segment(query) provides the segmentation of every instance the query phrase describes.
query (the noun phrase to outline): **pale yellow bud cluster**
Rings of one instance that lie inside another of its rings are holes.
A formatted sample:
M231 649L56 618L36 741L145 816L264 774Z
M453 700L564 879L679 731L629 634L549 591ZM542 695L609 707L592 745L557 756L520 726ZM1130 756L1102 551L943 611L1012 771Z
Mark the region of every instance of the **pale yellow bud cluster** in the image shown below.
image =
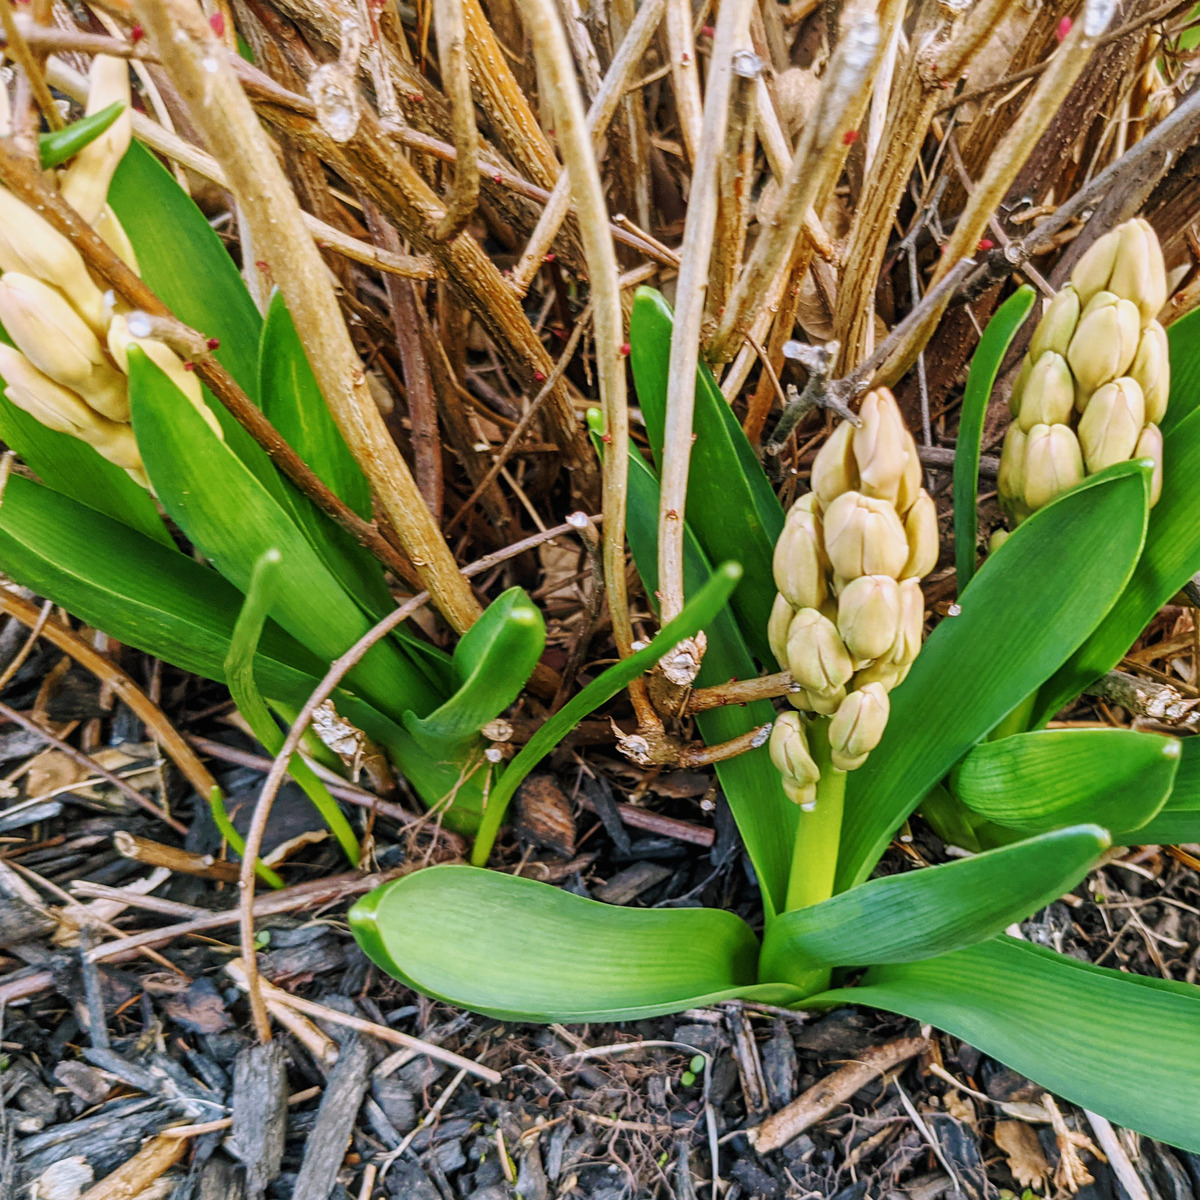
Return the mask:
M219 426L203 401L199 381L167 346L155 339L134 337L129 328L128 311L101 290L75 246L22 200L0 186L0 322L16 347L0 346L0 383L8 400L50 428L83 440L145 487L148 482L129 421L128 350L135 343L169 375L219 434ZM98 55L93 61L87 115L120 101L125 109L112 127L77 154L57 180L62 194L131 269L138 269L132 247L106 200L112 177L131 140L129 65L123 60Z
M1153 229L1142 219L1133 219L1102 237L1079 259L1068 284L1051 302L1037 326L1009 402L1015 419L1007 433L1001 457L998 486L1001 503L1013 519L1019 522L1089 474L1131 458L1150 458L1156 463L1150 501L1157 502L1162 482L1162 437L1158 427L1167 407L1170 379L1166 333L1155 318L1167 300L1167 281L1161 249Z
M924 603L919 580L935 566L938 555L937 513L932 498L925 492L916 447L890 391L870 392L862 404L860 429L843 421L818 454L812 468L812 491L793 504L775 549L773 568L778 593L768 625L768 638L778 661L790 670L799 689L787 698L796 709L831 718L828 729L833 767L844 772L859 767L881 738L889 714L888 692L904 679L919 649L923 635ZM819 774L808 751L803 722L793 714L783 714L772 733L771 752L789 797L804 806L813 802Z

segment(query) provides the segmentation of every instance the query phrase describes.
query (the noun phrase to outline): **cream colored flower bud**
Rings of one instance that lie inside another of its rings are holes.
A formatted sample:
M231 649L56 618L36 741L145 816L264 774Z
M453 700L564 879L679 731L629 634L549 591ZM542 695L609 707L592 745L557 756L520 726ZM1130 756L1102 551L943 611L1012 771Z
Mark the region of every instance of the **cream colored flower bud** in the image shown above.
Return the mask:
M1015 422L1007 430L1000 458L997 478L998 490L1002 496L1021 497L1024 491L1024 477L1027 435Z
M821 521L810 505L802 505L798 503L790 509L782 532L776 544L773 559L774 582L781 593L794 608L819 608L827 594L822 547Z
M991 534L989 540L989 553L995 553L1011 536L1011 532L1002 528L996 528Z
M1009 396L1009 408L1011 416L1015 418L1018 414L1025 387L1031 372L1034 360L1028 353L1023 360L1019 371Z
M1089 248L1075 266L1071 278L1085 305L1097 292L1108 291L1134 303L1143 322L1156 318L1167 299L1167 281L1160 244L1151 226L1144 219L1136 218L1107 233Z
M98 54L92 64L86 114L91 116L118 101L124 105L122 113L108 129L81 150L61 176L60 191L69 204L90 224L99 216L105 205L112 177L130 144L132 131L129 66L126 60Z
M1044 312L1032 337L1029 349L1029 359L1036 360L1049 351L1064 357L1079 320L1082 307L1079 295L1073 286L1069 284L1056 294Z
M1145 408L1141 387L1131 377L1122 377L1098 389L1090 401L1078 427L1078 438L1087 472L1093 473L1115 463L1128 460L1133 456L1145 419Z
M879 744L889 718L890 704L887 692L880 683L868 683L864 687L849 694L829 723L829 735L832 763L838 770L848 771L856 769L864 763L870 752Z
M783 712L776 719L770 736L769 751L772 762L780 773L802 786L815 784L820 776L820 771L809 751L802 720L796 712Z
M905 425L898 406L891 392L885 388L867 393L860 410L862 426L852 433L852 446L860 483L858 490L863 494L896 504L910 455L915 456L915 445Z
M878 684L889 692L903 682L911 669L912 663L898 664L878 659L856 673L851 682L851 691L857 691L872 683Z
M786 651L788 630L797 610L791 605L783 595L777 594L768 620L767 635L771 650L780 666L785 666L787 661Z
M98 414L75 393L57 383L37 369L26 356L9 346L0 343L0 378L4 385L4 393L11 402L47 427L91 444L109 461L133 474L142 482L145 472L131 427L126 424L110 421Z
M815 609L802 609L794 617L789 628L786 650L787 663L795 680L804 688L816 692L829 692L842 686L851 678L854 669L850 654L839 636L836 626Z
M140 275L140 269L135 250L124 229L110 206L105 205L92 225L94 230L102 239L133 272Z
M900 576L902 580L925 577L936 566L939 554L939 536L936 506L929 494L922 488L904 519L904 526L909 549L908 558Z
M916 659L922 645L924 629L925 599L919 580L914 578L903 581L900 585L900 613L897 636L886 658L893 665L908 666Z
M904 519L922 492L923 472L916 446L910 435L909 439L911 452L907 456L905 470L902 476L895 505L898 514Z
M14 342L38 369L60 384L77 392L97 411L114 421L128 421L129 411L126 381L107 359L97 338L58 290L38 280L10 270L0 277L0 321Z
M94 332L102 333L106 319L102 292L92 280L78 251L67 239L22 201L5 188L0 187L0 270L20 273L57 287L64 293Z
M839 495L858 488L857 468L852 445L854 427L844 420L816 454L811 471L811 487L823 511Z
M1118 227L1119 241L1108 286L1109 290L1137 304L1143 323L1156 318L1167 301L1167 281L1164 261L1158 238L1150 224L1142 218L1135 218Z
M793 708L821 715L832 715L846 697L847 692L845 686L821 691L813 691L802 688L797 692L789 693L786 698Z
M1083 462L1079 444L1073 431L1066 425L1036 425L1029 432L1026 445L1023 495L1025 503L1032 512L1048 503L1064 491L1080 482L1084 476Z
M1150 506L1157 504L1161 494L1163 479L1163 437L1157 424L1147 424L1141 433L1133 457L1153 459L1154 464L1150 492Z
M1109 292L1100 292L1086 305L1068 349L1067 359L1076 383L1078 408L1082 411L1091 393L1104 384L1126 373L1135 356L1140 338L1141 321L1136 305Z
M900 618L900 591L894 578L884 575L864 575L850 582L839 597L837 629L846 647L853 659L861 661L876 659L886 654L896 639Z
M1165 329L1156 321L1150 321L1142 331L1139 346L1129 373L1142 388L1147 422L1159 424L1166 412L1169 398L1170 380L1169 347Z
M1043 354L1034 362L1021 396L1018 417L1019 426L1026 432L1037 424L1064 424L1069 421L1075 401L1075 386L1073 376L1064 357L1052 350Z
M829 506L824 515L824 533L826 553L835 574L849 580L868 574L883 574L898 578L908 560L909 548L904 529L894 507L886 502L851 491L838 496Z
M194 372L185 369L183 361L163 343L155 339L134 337L129 330L127 317L123 314L113 316L109 329L108 344L110 352L122 371L128 373L128 355L130 347L137 346L174 382L200 414L213 432L223 440L224 434L215 415L204 401L201 385Z

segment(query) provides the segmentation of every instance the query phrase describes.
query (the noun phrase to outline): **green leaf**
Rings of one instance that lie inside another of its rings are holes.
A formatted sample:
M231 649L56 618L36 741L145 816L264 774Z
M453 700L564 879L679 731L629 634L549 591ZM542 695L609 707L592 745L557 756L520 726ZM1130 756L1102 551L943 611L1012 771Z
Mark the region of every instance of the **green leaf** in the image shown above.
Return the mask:
M177 317L206 336L220 339L215 355L248 394L255 398L259 333L262 320L227 250L194 202L150 152L135 141L124 156L110 187L108 200L136 251L140 272L146 283Z
M460 640L453 654L453 680L456 690L448 701L423 719L410 712L404 715L404 726L428 752L439 758L457 753L477 738L482 727L515 702L544 650L546 637L544 619L523 589L515 586L498 596Z
M768 919L784 909L799 811L786 797L766 745L717 763L715 770L758 878ZM657 564L659 483L650 467L630 444L626 535L647 596L653 598L657 589ZM695 686L703 687L756 676L756 668L731 612L724 608L705 628L707 646ZM739 706L728 706L696 714L695 721L706 744L720 744L775 720L775 708L768 699ZM686 592L693 595L712 575L711 566L685 520L684 545L684 572Z
M49 488L15 475L9 477L0 511L0 568L14 580L55 601L95 628L182 669L219 682L225 681L225 663L243 595L217 572ZM351 691L338 689L332 697L339 713L387 749L389 756L424 802L432 806L453 795L454 805L443 813L444 824L460 833L474 832L483 806L484 771L465 777L460 765L436 762L395 722ZM260 639L254 661L255 680L267 698L298 711L315 689L328 666L269 620Z
M774 921L767 931L760 973L764 979L798 978L816 966L852 966L910 962L942 955L990 938L1074 888L1094 866L1110 844L1107 832L1095 825L1078 825L961 860L870 881L816 905L787 912Z
M370 487L337 426L322 395L281 292L273 292L261 335L258 375L262 409L280 435L324 483L354 512L366 520L372 516Z
M226 680L237 708L269 755L275 757L282 751L285 738L258 689L254 666L258 643L277 592L279 569L282 559L278 551L271 549L260 556L253 569L249 587L231 639L225 662ZM297 752L289 760L289 773L314 805L338 841L352 866L357 867L360 856L358 842L347 820L326 787ZM244 856L245 846L239 835L237 842L225 834L239 854Z
M267 549L277 549L288 564L288 585L281 589L272 613L276 621L326 663L346 651L370 627L364 614L334 578L290 518L244 464L214 432L166 375L135 347L130 352L130 395L133 424L147 471L165 508L198 549L240 590L248 587L255 562ZM377 643L348 677L369 701L385 711L430 711L438 701L424 675L392 641Z
M794 998L794 988L756 985L758 943L748 926L732 913L702 908L658 910L611 907L533 880L450 864L428 868L380 887L355 904L348 917L361 947L380 968L427 995L501 1019L544 1022L616 1021L643 1018L740 997L781 1004Z
M1200 493L1200 412L1196 412L1176 424L1164 438L1164 481L1158 504L1150 512L1144 550L1127 587L1097 629L1038 692L1034 723L1044 723L1087 686L1117 664L1163 604L1200 569L1200 521L1195 520Z
M1166 435L1194 412L1200 404L1200 309L1194 309L1167 328L1168 347L1171 372L1171 384L1167 411L1161 423L1162 432Z
M1172 789L1165 804L1152 819L1138 826L1129 821L1114 826L1114 841L1119 845L1192 843L1200 841L1200 738L1193 736L1178 740L1181 754Z
M979 462L984 421L993 387L1003 359L1017 332L1026 319L1037 295L1031 286L1023 285L1001 305L987 325L972 360L962 402L953 473L955 547L958 593L963 592L975 573L977 552L978 528L977 496Z
M1109 829L1132 830L1146 824L1163 806L1171 793L1180 759L1180 740L1122 729L1058 729L1022 733L977 745L950 774L951 790L969 809L983 817L1009 828L1040 832L1091 820Z
M3 384L0 380L0 439L10 448L49 486L106 515L111 517L168 546L174 545L150 494L121 469L103 458L89 445L67 434L50 429L11 402L3 393Z
M783 510L753 450L706 365L698 365L686 518L710 562L739 561L746 574L731 602L747 645L760 661L774 670L775 661L765 634L776 591L772 571L773 547L783 527ZM661 467L669 355L673 323L671 310L659 292L641 286L637 291L630 320L630 363L655 462Z
M709 582L685 604L679 615L665 626L649 645L608 668L578 693L540 727L522 750L516 755L490 793L478 836L472 851L472 862L480 866L486 862L508 805L517 788L524 779L584 717L609 700L681 642L709 624L725 605L741 577L741 567L735 563L726 563L715 572Z
M1120 1125L1193 1152L1200 1151L1200 1076L1195 1065L1200 1053L1200 990L1193 986L1100 968L1011 938L1000 938L946 956L917 963L872 968L859 987L828 992L806 1003L821 1007L837 1003L865 1004L895 1012L938 1027L994 1057L1049 1090Z
M115 123L125 107L122 102L114 102L91 116L87 116L59 130L41 133L38 138L40 160L43 170L49 170L64 163L96 139Z
M838 891L854 886L868 876L894 831L952 766L1057 668L1084 641L1120 595L1138 558L1145 533L1148 471L1142 463L1125 463L1094 476L1033 515L984 563L960 599L961 613L941 621L919 654L908 678L891 695L891 714L882 740L863 766L849 776L838 875Z

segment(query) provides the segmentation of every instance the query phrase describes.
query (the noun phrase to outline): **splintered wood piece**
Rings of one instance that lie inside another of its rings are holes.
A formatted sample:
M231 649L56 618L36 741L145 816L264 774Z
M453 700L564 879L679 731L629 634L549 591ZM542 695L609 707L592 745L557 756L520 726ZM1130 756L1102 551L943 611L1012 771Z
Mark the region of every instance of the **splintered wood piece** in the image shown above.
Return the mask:
M131 1200L150 1188L168 1170L182 1158L188 1144L185 1140L159 1136L150 1140L129 1160L83 1194L80 1200Z
M875 1077L928 1049L930 1042L925 1038L904 1038L865 1050L857 1060L837 1070L810 1088L790 1104L748 1132L751 1143L760 1154L779 1149L852 1096Z
M232 1150L246 1167L246 1193L248 1200L259 1200L267 1186L278 1173L284 1152L288 1095L286 1064L286 1048L281 1042L274 1040L268 1043L252 1045L241 1051L235 1059L232 1112Z

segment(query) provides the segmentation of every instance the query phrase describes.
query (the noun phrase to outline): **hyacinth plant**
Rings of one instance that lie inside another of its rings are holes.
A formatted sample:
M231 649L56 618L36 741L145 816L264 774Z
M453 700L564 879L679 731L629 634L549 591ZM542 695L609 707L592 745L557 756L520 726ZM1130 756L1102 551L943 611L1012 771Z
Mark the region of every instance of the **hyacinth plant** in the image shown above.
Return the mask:
M1160 459L1137 458L1098 469L1031 513L976 571L976 490L982 416L1004 353L1033 303L1027 287L1008 300L985 332L969 379L956 480L956 536L972 547L958 600L913 657L916 623L908 630L890 585L874 578L869 598L842 607L855 573L844 569L837 504L872 515L885 533L858 540L857 578L887 577L900 591L930 568L933 536L909 461L911 442L883 392L864 406L863 429L840 425L813 471L812 490L785 513L707 368L699 370L686 538L688 587L694 592L723 578L713 564L735 558L746 570L728 608L709 620L699 688L776 669L775 651L798 673L820 669L831 678L792 680L781 717L768 699L696 713L697 727L711 744L778 720L774 741L716 766L762 892L762 937L732 913L708 909L641 910L603 905L534 881L465 866L438 866L386 885L350 910L356 935L376 964L420 991L503 1019L616 1022L736 999L816 1009L852 1002L873 1005L940 1026L1069 1099L1136 1130L1189 1149L1200 1148L1194 1117L1200 1093L1189 1059L1200 1046L1200 988L1091 966L1003 932L1080 882L1111 846L1200 837L1200 759L1195 742L1124 730L1044 729L1046 721L1119 659L1164 602L1200 565L1200 424L1195 391L1172 392ZM631 315L632 366L655 465L630 450L630 543L649 596L656 590L657 497L672 317L661 297L643 288ZM1008 831L1004 845L942 865L871 878L897 829L918 810L985 819ZM1200 322L1193 315L1168 332L1177 383L1200 372ZM866 730L860 700L853 731L831 732L846 701L878 684L885 695ZM1151 510L1155 474L1162 469L1161 493ZM1113 1081L1113 1053L1129 1068Z

